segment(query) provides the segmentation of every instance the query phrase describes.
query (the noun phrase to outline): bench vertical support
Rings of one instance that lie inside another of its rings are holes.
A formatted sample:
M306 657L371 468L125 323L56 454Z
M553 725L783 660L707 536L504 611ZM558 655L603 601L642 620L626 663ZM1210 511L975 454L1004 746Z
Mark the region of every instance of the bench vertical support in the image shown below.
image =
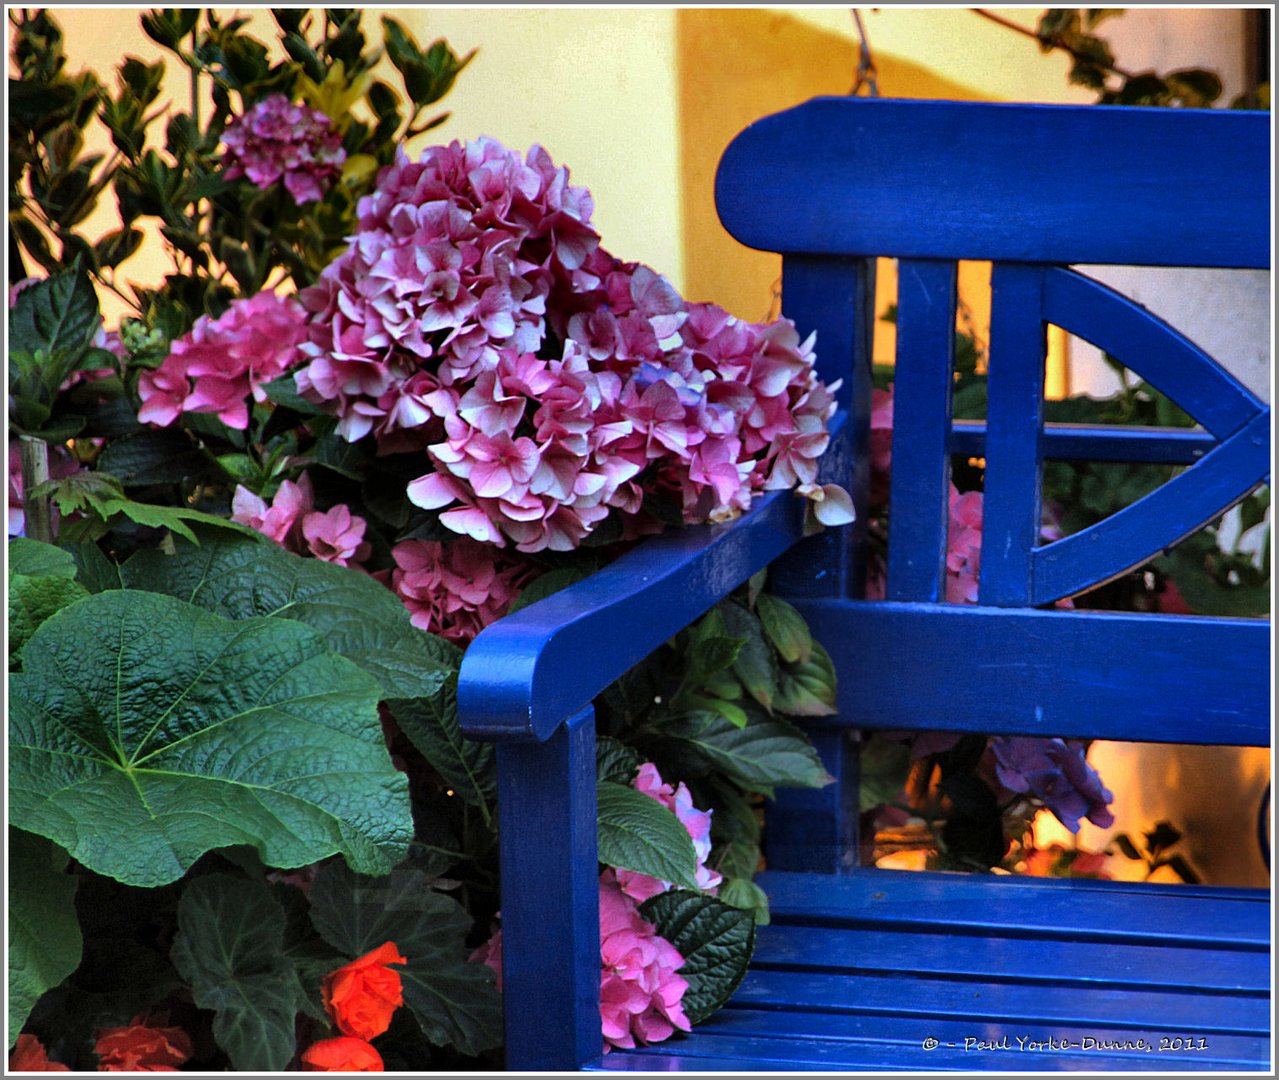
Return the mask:
M872 390L872 350L874 323L875 260L836 256L787 255L783 263L783 312L805 336L814 327L823 327L815 346L818 372L829 384L841 379L837 400L848 421L823 458L822 479L846 485L858 515L851 525L825 531L802 542L773 566L772 581L780 595L797 598L861 596L864 584L867 505L869 486L869 424ZM769 807L766 857L769 868L844 874L855 868L858 848L857 745L854 736L845 731L812 732L815 745L834 782L819 790L782 789Z
M1046 334L1043 318L1044 267L995 264L992 274L992 313L989 360L985 484L981 570L979 592L981 604L1009 607L1028 604L1032 597L1031 558L1041 530L1041 438L1043 426Z
M950 439L953 389L957 264L950 261L902 260L899 264L897 361L894 374L894 403L890 506L892 510L889 544L887 598L892 600L935 601L942 599L949 515Z
M601 1053L599 904L594 710L588 707L543 742L500 743L497 748L499 823L501 842L501 879L512 890L502 895L503 981L507 1068L519 1071L575 1070Z

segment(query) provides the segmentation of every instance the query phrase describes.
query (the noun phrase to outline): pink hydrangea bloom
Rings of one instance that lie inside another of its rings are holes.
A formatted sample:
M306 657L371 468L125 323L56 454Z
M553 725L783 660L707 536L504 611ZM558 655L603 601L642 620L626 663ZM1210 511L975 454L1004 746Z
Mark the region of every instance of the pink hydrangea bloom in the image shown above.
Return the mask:
M975 491L962 494L951 484L949 502L949 521L946 563L947 572L946 599L951 602L972 603L977 602L979 585L983 494Z
M283 94L273 94L255 103L245 114L232 120L224 133L226 178L233 179L246 176L258 187L265 190L282 179L285 187L297 204L320 199L341 170L345 157L340 134L326 115L320 110L289 102Z
M636 901L623 891L611 871L606 870L600 879L601 987L601 1013L605 1052L614 1047L628 1048L665 1040L677 1030L688 1031L691 1026L680 1005L688 984L677 972L684 962L682 955L639 914Z
M408 497L452 531L480 542L530 552L573 549L612 516L630 537L654 530L658 519L645 514L646 494L677 503L686 521L724 520L748 508L759 491L807 486L830 519L848 520L843 501L816 483L816 461L828 443L826 427L836 401L814 374L812 346L786 321L765 325L742 322L710 304L687 304L668 281L645 266L623 263L604 251L590 222L592 199L536 146L523 158L490 139L429 149L417 163L402 155L380 174L375 192L359 203L357 229L348 248L301 297L310 317L299 389L339 417L338 431L350 441L372 435L382 453L425 450L434 469L408 485Z
M304 472L297 482L283 481L270 505L241 485L237 485L232 504L232 520L255 529L281 546L296 553L305 550L306 542L301 530L303 518L313 510L313 494L309 478Z
M248 397L262 403L267 399L262 385L286 373L299 359L298 347L307 335L303 310L297 300L264 291L249 299L234 301L217 321L201 315L189 333L173 342L170 354L157 369L141 374L138 387L142 403L138 418L144 422L168 427L183 412L215 413L224 424L243 431L249 425Z
M650 762L642 764L633 783L634 788L672 810L689 833L697 856L696 878L699 889L713 896L722 882L722 876L705 865L711 851L710 830L712 811L697 809L693 804L690 792L682 780L675 789L663 781L655 765ZM671 884L638 872L619 868L614 873L620 888L629 896L639 902L670 889Z
M526 561L464 536L444 544L434 541L409 540L396 545L392 552L396 565L390 583L410 613L413 625L463 645L472 640L483 628L505 614L522 589L536 576L537 569Z
M321 560L344 566L365 561L371 552L371 545L363 540L367 522L361 517L352 514L346 504L338 504L326 512L312 511L302 518L302 533L311 554Z

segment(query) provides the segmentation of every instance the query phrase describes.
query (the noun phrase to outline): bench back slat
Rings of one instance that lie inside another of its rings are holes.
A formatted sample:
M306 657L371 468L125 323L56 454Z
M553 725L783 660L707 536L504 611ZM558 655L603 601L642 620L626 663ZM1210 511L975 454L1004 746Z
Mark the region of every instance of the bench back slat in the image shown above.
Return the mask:
M746 245L768 251L1036 262L1235 267L1266 267L1271 234L1256 227L1270 213L1269 115L1257 112L1143 108L1088 108L1017 104L992 104L823 97L753 123L727 148L716 177L716 199L722 221Z
M1269 746L1272 728L1269 705L1270 626L1264 620L914 603L797 600L817 639L827 645L840 677L837 715L821 722L865 729L955 731L1215 745Z

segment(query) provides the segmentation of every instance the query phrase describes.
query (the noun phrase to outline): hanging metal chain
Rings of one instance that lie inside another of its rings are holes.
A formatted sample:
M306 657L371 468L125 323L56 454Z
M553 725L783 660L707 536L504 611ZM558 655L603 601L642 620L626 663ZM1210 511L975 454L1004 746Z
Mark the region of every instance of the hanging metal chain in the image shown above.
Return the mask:
M877 72L867 33L858 9L852 7L851 11L860 41L859 58L854 84L850 92L850 96L857 96L865 89L870 97L880 97L877 81Z

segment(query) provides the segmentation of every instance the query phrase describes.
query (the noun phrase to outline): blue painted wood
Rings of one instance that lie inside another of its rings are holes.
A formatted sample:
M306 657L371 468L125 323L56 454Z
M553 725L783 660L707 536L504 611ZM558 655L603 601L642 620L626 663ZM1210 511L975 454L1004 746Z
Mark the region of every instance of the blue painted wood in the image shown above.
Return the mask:
M859 848L858 821L858 756L851 732L842 730L810 732L813 743L832 779L831 783L819 789L781 789L768 809L768 829L764 841L764 853L768 866L780 870L833 874L848 873L856 868Z
M808 600L796 602L816 637L826 645L838 671L846 672L838 688L838 715L821 722L871 729L942 730L1219 745L1269 745L1272 724L1269 710L1270 626L1261 620L939 605Z
M600 958L594 710L587 708L542 743L510 742L497 747L500 866L502 886L503 990L506 1002L521 1004L504 1010L508 1068L522 1070L568 1070L599 1053L602 1041L599 1010Z
M1031 603L1044 604L1078 593L1119 576L1202 528L1270 478L1270 409L1265 409L1193 466L1133 504L1082 531L1038 549L1031 554Z
M1117 462L1144 462L1164 464L1193 464L1218 445L1218 441L1212 434L1196 429L1166 429L1136 426L1087 425L1049 422L1044 425L1040 441L1042 458L1046 460L1079 460ZM986 426L984 421L955 420L948 445L951 453L971 457L982 457L985 453Z
M898 269L898 315L897 360L894 376L893 446L890 505L893 509L888 564L887 596L892 600L937 601L944 596L950 472L949 441L953 387L957 263L901 260Z
M1269 266L1270 164L1269 117L1263 113L1210 111L916 101L822 97L751 124L727 147L716 178L716 202L725 227L743 244L769 251L1063 263L1254 267Z
M1057 263L1268 266L1270 238L1268 118L1241 113L822 99L752 125L727 151L717 183L722 215L743 241L784 253L784 310L804 334L816 328L822 376L840 379L847 427L835 435L822 480L845 483L865 508L874 255L903 260L893 520L895 602L858 600L865 523L803 542L799 501L774 495L733 525L684 531L644 544L598 575L487 629L466 654L458 697L465 731L499 741L511 1064L520 1067L693 1070L1255 1069L1269 1063L1269 896L1255 890L864 871L853 867L856 760L848 729L944 730L1240 745L1270 745L1267 621L1034 610L1034 605L1128 559L1143 545L1158 544L1258 478L1269 417L1256 400L1157 319ZM764 874L775 922L762 930L756 964L731 1005L689 1037L599 1059L598 973L589 720L564 728L603 687L750 575L786 552L773 578L798 604L840 670L839 715L811 726L836 784L771 808L769 862L824 871ZM1187 407L1207 431L1113 431L1041 423L1045 320L1099 343ZM1192 463L1175 482L1091 535L1038 547L1038 474L1042 458ZM951 424L944 408L952 356L943 306L932 299L951 290L946 260L995 260L989 420ZM982 606L930 603L941 587L939 504L948 452L987 457ZM1062 1046L1031 1058L964 1051L963 1039L1204 1036L1207 1049L1155 1055ZM1095 161L1105 160L1107 184L1096 183Z
M981 603L1005 606L1026 603L1031 595L1030 556L1038 542L1041 526L1041 475L1040 439L1044 394L1046 335L1041 314L1044 282L1044 268L997 265L992 270L992 308L988 368L985 488L982 518L982 553L979 589Z
M616 679L798 540L803 534L803 500L784 492L763 497L738 523L669 532L631 550L597 574L489 626L467 649L461 667L458 690L459 722L467 736L483 739L545 739Z
M1042 317L1107 352L1174 401L1220 440L1229 436L1255 417L1263 407L1259 399L1196 345L1162 319L1107 286L1073 270L1056 267L1046 272Z

